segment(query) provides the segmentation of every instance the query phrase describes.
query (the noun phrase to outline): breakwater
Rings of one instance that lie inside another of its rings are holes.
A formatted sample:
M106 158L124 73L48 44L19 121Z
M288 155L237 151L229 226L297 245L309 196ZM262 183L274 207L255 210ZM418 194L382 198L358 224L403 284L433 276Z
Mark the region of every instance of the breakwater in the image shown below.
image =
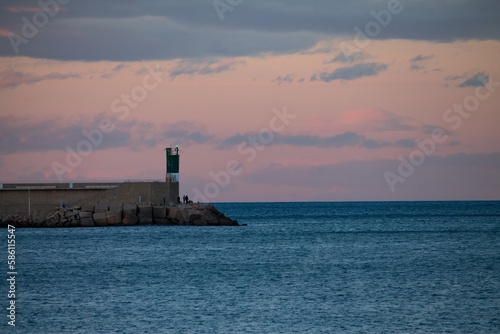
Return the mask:
M70 227L128 226L139 225L181 225L204 226L239 226L238 222L226 216L212 205L195 203L172 205L161 205L113 204L100 203L96 204L86 204L57 209L43 217L34 217L30 215L8 214L0 216L0 225L4 227L10 225L17 227L35 228Z
M98 203L106 203L110 205L125 203L131 203L155 205L168 205L176 202L179 195L179 182L155 182L134 182L112 183L64 183L0 184L0 215L12 214L29 215L36 217L44 217L58 207L63 206L74 206Z

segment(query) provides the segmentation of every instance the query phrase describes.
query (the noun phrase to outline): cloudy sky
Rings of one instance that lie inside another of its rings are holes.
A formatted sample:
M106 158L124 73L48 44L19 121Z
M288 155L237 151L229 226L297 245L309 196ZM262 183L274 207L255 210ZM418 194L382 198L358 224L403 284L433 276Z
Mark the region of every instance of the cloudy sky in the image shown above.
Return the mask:
M458 1L404 0L301 0L167 0L155 1L67 0L17 1L3 1L0 7L0 183L145 180L162 180L165 174L164 148L179 143L181 158L181 193L200 200L226 201L446 200L463 199L500 199L500 2L495 0L462 0Z

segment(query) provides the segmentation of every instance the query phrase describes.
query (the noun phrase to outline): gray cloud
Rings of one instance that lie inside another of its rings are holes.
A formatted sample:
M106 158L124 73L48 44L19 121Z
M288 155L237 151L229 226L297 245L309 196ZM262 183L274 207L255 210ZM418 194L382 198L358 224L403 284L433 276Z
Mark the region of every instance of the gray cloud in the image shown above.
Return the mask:
M443 134L448 135L453 135L453 132L447 129L443 128L439 126L427 124L422 124L421 127L422 132L425 134L432 135L433 131L437 129L439 129Z
M66 60L103 60L124 61L187 58L250 56L266 53L290 53L304 51L323 39L339 38L350 42L355 34L354 26L363 30L366 23L374 21L369 11L380 11L387 7L387 2L359 1L355 4L341 0L315 0L306 2L297 0L258 0L246 1L225 14L225 20L221 23L211 1L199 0L186 1L168 0L153 0L145 2L118 2L110 0L89 0L85 1L72 1L60 12L27 43L19 45L20 55L31 57ZM460 4L450 1L424 1L402 2L404 10L383 29L376 39L401 39L439 41L500 39L500 3L495 0L463 0ZM0 37L0 56L15 56L6 30L21 35L24 17L31 19L33 13L9 11L7 7L33 7L34 2L26 0L6 0L0 10L0 18L2 33Z
M460 88L473 87L482 87L489 83L491 79L489 75L483 72L468 72L461 75L457 75L447 76L445 79L445 86L447 87L451 84L455 86Z
M426 69L425 62L430 59L434 57L434 55L428 55L426 56L422 55L418 55L410 59L411 66L410 67L411 69L416 71L420 70L424 70Z
M354 132L346 132L341 134L327 137L323 137L311 135L278 135L274 142L277 144L281 144L293 146L306 147L318 147L327 148L332 147L336 148L357 146L361 143L364 138L358 134Z
M320 198L338 198L340 189L343 200L417 200L500 199L500 152L487 154L467 154L461 153L442 157L438 156L428 156L422 165L417 167L413 175L407 178L404 183L398 183L395 192L391 192L384 177L384 172L389 171L396 173L400 160L389 160L352 161L335 164L308 167L272 165L246 174L241 177L249 184L263 184L278 187L294 187L310 189L322 194Z
M245 63L241 61L219 60L183 60L179 62L175 68L170 71L169 75L173 78L183 75L210 75L233 70L237 66Z
M317 81L330 82L336 80L347 80L345 81L354 80L363 77L370 76L374 76L383 71L387 70L387 65L378 63L362 63L347 67L343 67L336 69L330 73L326 72L322 72L318 74L312 74L310 81Z
M84 129L89 131L99 127L96 121L93 125L87 121L71 121L55 118L40 120L33 120L27 117L3 116L0 119L0 154L6 154L22 152L40 152L54 150L64 150L67 145L75 149L79 142L87 139L82 132ZM119 147L130 141L130 134L120 130L116 130L110 134L107 134L98 149L105 149L113 147Z
M161 126L163 130L162 137L174 143L179 144L183 146L188 147L192 145L212 143L216 137L210 134L206 131L202 125L193 122L187 121L181 121L179 122Z
M479 72L468 78L459 84L458 83L458 87L462 88L469 87L482 87L486 85L489 81L490 79L489 75L486 74L482 72Z
M286 145L298 147L340 148L347 147L359 147L369 149L377 149L387 147L414 147L416 143L411 139L404 139L393 142L370 139L355 132L348 131L341 134L325 137L310 135L291 135L275 134L271 143L267 144L267 146L278 145ZM256 138L257 134L255 133L249 133L243 134L239 133L221 141L218 146L219 149L230 149L244 142L251 142L249 138Z
M289 74L283 76L279 76L273 79L272 81L278 83L278 84L287 83L292 83L294 79L293 75Z
M423 56L425 55L418 55L409 60L412 62L419 62L424 61L430 59L434 57L433 55Z
M63 80L71 78L80 78L80 74L72 73L65 74L56 72L52 72L47 74L42 75L38 75L17 71L11 68L10 69L6 69L0 72L0 89L15 88L21 85L26 84L33 84L44 81L49 80Z
M417 131L421 123L416 120L408 117L403 117L397 114L383 110L376 110L380 117L375 116L370 118L369 114L368 116L363 117L368 124L368 129L372 131Z
M105 72L105 73L101 75L101 78L109 79L111 78L117 73L123 69L129 66L124 64L119 64L114 67L114 68L110 70Z
M39 152L55 150L65 150L67 145L76 150L79 143L85 140L89 140L84 131L92 133L97 138L95 132L99 127L99 122L107 117L104 113L91 118L73 120L54 118L39 120L35 120L13 116L0 116L0 154L6 154L26 152ZM120 120L115 118L111 120L116 129L110 133L103 134L101 143L93 146L93 150L103 150L111 148L125 148L136 150L174 143L181 144L186 147L192 145L213 142L215 137L211 135L200 125L193 122L184 121L184 122L156 124L135 119Z
M361 61L370 58L371 56L370 54L363 52L353 52L349 54L347 54L344 52L339 52L335 57L331 59L328 63L351 63Z

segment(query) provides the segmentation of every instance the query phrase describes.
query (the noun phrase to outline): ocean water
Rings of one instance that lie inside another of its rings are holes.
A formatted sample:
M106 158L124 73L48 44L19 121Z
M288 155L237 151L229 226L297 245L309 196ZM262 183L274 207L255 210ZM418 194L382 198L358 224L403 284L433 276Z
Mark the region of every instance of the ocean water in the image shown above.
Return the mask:
M16 327L8 326L7 231L1 230L2 274L0 304L3 311L0 333L407 333L500 333L500 202L473 202L245 203L223 203L215 205L227 215L249 225L245 227L209 227L153 226L88 228L16 229Z

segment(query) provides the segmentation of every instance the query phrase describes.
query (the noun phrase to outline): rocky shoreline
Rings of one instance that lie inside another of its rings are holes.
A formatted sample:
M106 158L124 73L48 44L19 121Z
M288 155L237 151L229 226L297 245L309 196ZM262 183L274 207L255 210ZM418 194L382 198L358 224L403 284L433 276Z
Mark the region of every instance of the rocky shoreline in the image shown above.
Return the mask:
M148 225L173 225L208 226L241 226L238 222L226 216L211 204L182 204L166 206L139 205L133 204L114 205L102 204L75 206L67 208L59 208L42 218L16 214L6 215L0 216L0 226L4 227L11 225L16 227L33 228L78 227L121 226Z

